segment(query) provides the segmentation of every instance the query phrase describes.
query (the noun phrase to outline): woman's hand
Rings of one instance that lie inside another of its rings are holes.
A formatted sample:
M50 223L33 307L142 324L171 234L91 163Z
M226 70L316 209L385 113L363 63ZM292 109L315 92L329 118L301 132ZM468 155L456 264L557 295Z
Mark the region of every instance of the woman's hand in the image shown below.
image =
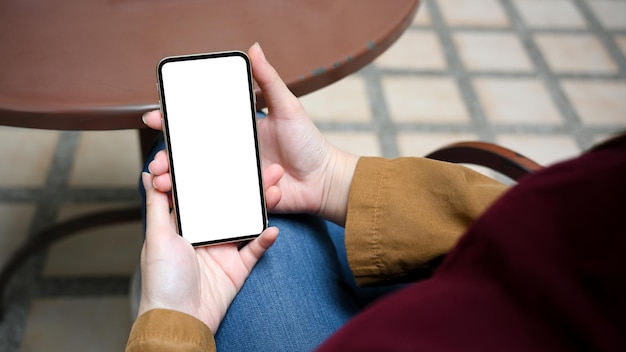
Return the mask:
M248 54L251 60L254 78L261 90L268 105L268 116L257 121L257 127L264 168L263 174L266 190L266 201L269 209L276 212L304 212L320 215L341 225L345 223L347 204L350 185L358 157L344 152L331 145L323 136L306 114L300 102L290 91L274 69L267 61L259 45L255 44L249 49ZM171 184L166 155L159 152L150 166L150 171L155 175L154 186L165 192L171 190ZM162 117L159 111L153 111L144 115L144 122L151 128L162 130Z
M254 77L266 100L268 107L268 116L258 120L257 125L264 165L280 165L284 170L284 175L277 184L282 193L282 197L275 210L279 212L306 212L320 215L342 225L344 224L349 190L358 158L336 148L327 141L309 118L299 100L292 94L273 67L267 61L261 48L257 43L249 49L248 54L251 60Z
M167 195L153 188L154 176L143 172L142 179L146 192L146 236L141 255L142 290L139 311L140 315L152 309L159 308L176 310L190 315L204 322L215 334L229 306L259 259L274 242L278 234L278 229L274 227L268 228L258 237L239 250L237 242L197 248L193 248L190 243L176 233L175 223L171 213ZM211 230L207 224L207 231Z

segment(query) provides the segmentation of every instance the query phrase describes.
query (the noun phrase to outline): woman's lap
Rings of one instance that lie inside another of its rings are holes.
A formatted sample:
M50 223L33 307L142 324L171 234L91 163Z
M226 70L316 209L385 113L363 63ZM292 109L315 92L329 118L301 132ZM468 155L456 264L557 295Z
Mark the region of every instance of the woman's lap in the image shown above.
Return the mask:
M243 350L275 350L304 351L313 349L351 318L359 309L351 290L344 280L334 247L327 234L325 222L315 217L303 215L275 216L270 219L270 225L280 228L280 234L275 244L264 255L254 269L230 308L216 335L217 349L226 351Z

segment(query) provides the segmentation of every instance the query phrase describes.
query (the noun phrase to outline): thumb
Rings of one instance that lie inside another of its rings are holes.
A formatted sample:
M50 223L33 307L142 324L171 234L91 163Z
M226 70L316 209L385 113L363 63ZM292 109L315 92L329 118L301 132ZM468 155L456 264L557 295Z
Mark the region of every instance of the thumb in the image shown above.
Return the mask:
M261 235L244 246L240 251L240 256L249 273L253 268L266 251L273 245L279 233L278 227L267 227Z
M292 111L303 110L299 101L292 93L280 77L276 70L270 64L267 60L259 43L255 43L248 51L248 56L250 57L252 68L254 78L262 92L270 111L275 111L283 109L289 109Z
M175 232L173 231L168 231L171 227L172 224L169 204L169 200L166 194L159 191L153 186L153 180L154 176L146 172L142 172L142 180L146 193L146 241L152 241L157 239L160 237L166 237Z

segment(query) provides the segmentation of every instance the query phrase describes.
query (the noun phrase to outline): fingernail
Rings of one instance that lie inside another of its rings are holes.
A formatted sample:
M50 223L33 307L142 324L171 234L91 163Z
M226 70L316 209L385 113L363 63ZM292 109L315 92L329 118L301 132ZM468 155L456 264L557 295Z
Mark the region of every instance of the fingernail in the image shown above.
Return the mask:
M261 45L257 42L255 42L256 49L260 55L261 58L265 61L266 61L266 58L262 48L261 49Z
M143 113L141 118L143 123L146 124L146 114L148 113Z
M145 190L148 190L154 187L153 185L152 175L146 172L142 172L141 178L142 176L142 182Z

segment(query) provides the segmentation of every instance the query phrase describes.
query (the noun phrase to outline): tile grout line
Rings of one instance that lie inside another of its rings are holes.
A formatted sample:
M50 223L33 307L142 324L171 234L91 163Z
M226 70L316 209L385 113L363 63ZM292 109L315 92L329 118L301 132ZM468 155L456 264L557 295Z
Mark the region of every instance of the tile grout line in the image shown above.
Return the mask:
M619 66L619 75L621 79L626 79L626 57L613 41L611 32L607 31L597 18L591 9L589 4L581 0L574 0L575 5L581 13L590 27L590 31L601 43L611 57L611 59Z
M64 193L66 189L74 158L80 136L79 132L69 131L62 131L58 141L54 156L49 170L47 179L42 189L29 233L29 238L37 236L40 231L55 223L59 207L62 202Z
M495 141L495 133L491 126L486 119L485 113L474 89L469 74L465 69L453 39L450 29L445 22L438 6L435 1L427 1L428 10L433 28L438 36L441 43L445 58L448 65L448 70L455 81L459 90L464 103L470 114L470 122L473 128L473 132L477 134L480 140L491 142Z
M396 127L391 118L382 86L381 76L380 72L373 62L359 72L365 79L369 105L373 121L373 130L377 132L383 157L392 158L397 157L400 155L397 143L396 134Z

